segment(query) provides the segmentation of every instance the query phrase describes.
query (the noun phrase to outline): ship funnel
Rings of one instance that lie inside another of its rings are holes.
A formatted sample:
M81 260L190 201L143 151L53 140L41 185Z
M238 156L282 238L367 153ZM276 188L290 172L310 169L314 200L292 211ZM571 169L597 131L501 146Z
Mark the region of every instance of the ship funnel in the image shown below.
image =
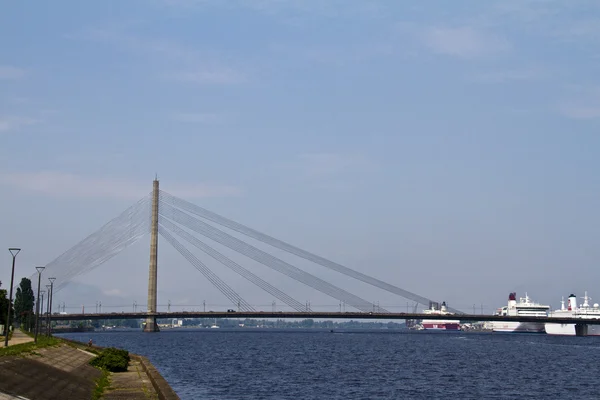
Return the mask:
M445 301L443 303L442 301L441 311L446 311L447 309Z
M511 292L509 295L509 299L508 304L509 308L515 308L516 306L516 292Z
M568 299L568 310L576 310L577 306L577 297L573 294L571 294Z

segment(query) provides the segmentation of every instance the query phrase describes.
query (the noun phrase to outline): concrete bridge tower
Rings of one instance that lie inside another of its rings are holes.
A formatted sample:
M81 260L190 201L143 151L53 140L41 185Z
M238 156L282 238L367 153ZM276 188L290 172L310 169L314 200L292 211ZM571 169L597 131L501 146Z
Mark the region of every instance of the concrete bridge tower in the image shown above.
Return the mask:
M147 312L153 315L149 315L146 320L146 324L144 328L144 332L158 332L159 328L156 322L156 318L154 314L157 312L157 259L158 237L158 224L159 202L159 182L157 178L153 182L152 202L151 223L150 261L149 266L148 299Z

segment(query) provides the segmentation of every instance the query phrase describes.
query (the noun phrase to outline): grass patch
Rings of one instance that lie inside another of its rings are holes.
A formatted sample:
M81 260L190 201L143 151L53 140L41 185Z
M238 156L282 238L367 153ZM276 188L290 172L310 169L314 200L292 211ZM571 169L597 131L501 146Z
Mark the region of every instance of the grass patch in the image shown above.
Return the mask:
M63 340L64 344L73 348L78 349L84 350L87 352L93 353L97 355L101 353L97 350L81 342L73 341L66 339L67 340Z
M102 351L101 354L89 361L90 365L112 372L123 372L127 371L128 366L130 359L129 353L128 351L115 348L111 347L112 348L107 348Z
M95 381L96 386L92 394L92 400L99 400L102 396L105 390L109 387L110 383L110 381L109 377L111 373L105 370L102 370L102 375L98 378Z
M4 347L0 348L0 356L7 356L22 355L34 353L36 349L47 347L60 345L63 342L59 339L54 337L38 336L38 343L31 342L15 345L10 346L5 348Z
M34 332L28 332L26 329L20 328L20 331L24 334L30 337L34 338Z

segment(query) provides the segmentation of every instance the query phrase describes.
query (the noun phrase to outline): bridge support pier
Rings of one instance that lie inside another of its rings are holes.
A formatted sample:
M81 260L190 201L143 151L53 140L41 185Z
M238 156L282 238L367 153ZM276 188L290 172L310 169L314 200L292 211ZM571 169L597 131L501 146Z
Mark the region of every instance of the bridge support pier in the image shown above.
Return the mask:
M148 297L148 305L147 310L148 314L155 314L157 306L157 258L158 236L159 184L158 179L154 179L153 184L152 205L151 226L150 259L149 266ZM144 332L158 332L159 328L156 322L156 317L153 315L147 317Z
M586 324L579 323L575 324L575 330L576 336L587 336L588 334L588 325Z

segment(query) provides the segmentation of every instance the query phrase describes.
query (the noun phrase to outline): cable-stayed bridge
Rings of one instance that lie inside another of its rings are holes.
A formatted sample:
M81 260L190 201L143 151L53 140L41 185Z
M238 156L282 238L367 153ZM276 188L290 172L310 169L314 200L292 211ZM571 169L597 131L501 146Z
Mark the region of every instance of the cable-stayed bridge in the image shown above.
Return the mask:
M507 321L574 324L577 336L587 336L588 325L600 324L600 319L583 319L572 317L541 317L525 315L518 316L467 314L452 308L447 308L452 314L429 314L412 312L401 313L391 312L348 291L316 276L292 264L226 232L224 228L278 250L411 301L430 307L432 300L307 251L263 233L160 190L158 180L154 180L152 192L134 204L112 220L46 265L46 273L56 279L52 292L59 291L75 278L95 269L150 233L150 252L147 311L140 313L135 312L103 313L52 314L52 294L47 318L54 320L77 320L146 318L144 331L149 332L158 332L157 318L226 318L289 318L398 319L444 319L468 321ZM225 311L157 312L157 300L158 240L159 236L165 240L231 302L231 307ZM240 255L319 292L344 304L344 312L329 312L315 311L310 308L310 303L302 303L289 294L266 281L246 267L207 244L206 239L215 242ZM201 251L206 259L210 258L276 298L295 311L271 311L257 310L181 242ZM346 306L357 311L345 312Z
M159 183L156 179L153 183L153 191L96 231L46 265L44 275L56 277L53 292L59 292L74 279L95 269L150 233L150 256L147 315L154 315L157 311L157 298L158 240L159 236L179 253L231 302L231 308L241 312L253 312L258 311L219 276L217 272L207 266L206 259L211 259L242 277L297 312L313 312L309 304L298 300L257 275L248 268L219 251L207 243L207 239L268 268L276 273L284 275L335 300L360 313L390 314L388 310L332 283L320 278L225 231L227 229L303 260L365 283L408 300L428 307L432 300L307 251L203 208L159 189ZM147 331L156 331L155 317L149 317L146 326ZM202 259L196 256L188 247L202 251ZM449 312L463 313L457 310L449 308Z

